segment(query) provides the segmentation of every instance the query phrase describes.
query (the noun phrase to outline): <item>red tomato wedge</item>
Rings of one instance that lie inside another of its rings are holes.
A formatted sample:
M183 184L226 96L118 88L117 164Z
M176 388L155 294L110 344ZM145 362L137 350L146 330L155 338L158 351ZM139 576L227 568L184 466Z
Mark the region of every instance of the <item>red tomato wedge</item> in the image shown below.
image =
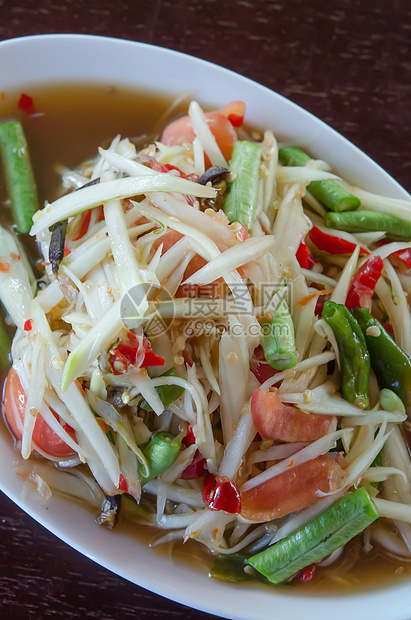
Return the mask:
M26 402L27 398L17 374L14 369L10 369L7 376L4 391L4 410L8 424L17 438L21 439L22 435L20 430L24 420ZM76 454L44 421L42 417L38 415L36 421L32 437L33 441L39 449L50 455L56 457L64 457Z
M253 393L251 401L251 412L255 426L261 437L281 442L298 442L305 441L309 442L317 440L328 432L330 426L334 419L332 416L309 413L305 413L293 406L287 405L280 401L277 390L267 390L256 389Z
M343 486L346 476L344 471L338 462L338 454L336 458L328 454L318 457L285 472L247 491L241 493L242 508L241 513L243 517L255 521L268 521L300 510L314 503L320 499L319 493L330 493Z
M229 160L231 157L233 145L237 137L234 127L239 127L243 121L245 110L245 105L242 101L233 102L214 112L206 113L205 116L209 127L214 136L219 147L225 159ZM195 136L189 116L184 116L169 124L165 129L161 137L160 141L168 146L175 145L181 145L185 143L193 143Z

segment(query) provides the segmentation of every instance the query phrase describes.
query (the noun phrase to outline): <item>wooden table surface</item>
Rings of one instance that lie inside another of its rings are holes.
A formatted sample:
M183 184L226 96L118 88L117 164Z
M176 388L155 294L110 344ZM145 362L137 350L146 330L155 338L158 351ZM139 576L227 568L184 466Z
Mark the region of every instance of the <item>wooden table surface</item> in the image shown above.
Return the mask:
M247 0L125 0L116 2L105 0L0 0L0 40L27 35L51 33L83 33L125 38L179 50L224 66L257 81L289 98L316 115L354 142L411 191L411 3L407 0ZM43 529L5 497L0 496L0 615L1 619L78 618L95 618L107 620L134 618L159 620L164 618L204 620L213 616L183 607L130 584L83 557Z

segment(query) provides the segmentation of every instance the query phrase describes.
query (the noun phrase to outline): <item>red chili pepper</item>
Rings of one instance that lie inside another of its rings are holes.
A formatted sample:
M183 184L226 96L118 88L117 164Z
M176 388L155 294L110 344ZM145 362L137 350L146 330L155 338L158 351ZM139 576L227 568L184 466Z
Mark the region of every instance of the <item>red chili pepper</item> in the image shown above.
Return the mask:
M264 354L263 349L260 344L254 351L253 355L253 359L250 364L250 369L261 385L268 379L274 376L278 371L271 367L266 361Z
M123 475L121 474L120 473L119 480L118 489L125 492L128 492L128 486L126 481Z
M231 123L233 126L234 127L238 128L238 127L242 126L244 119L244 115L233 114L229 114L227 118Z
M136 335L131 330L128 334L129 342L121 341L109 352L109 360L113 370L113 374L118 375L128 371L130 367L136 365L139 351L139 344ZM151 346L147 338L144 335L143 343L144 353L144 357L140 367L144 368L150 366L162 366L165 362L165 358L158 356L152 351ZM116 368L116 362L121 362L123 368L119 369L117 364Z
M201 454L197 448L192 461L186 468L181 475L181 479L185 480L189 480L201 478L205 474L206 464L206 460Z
M79 230L76 236L73 240L75 241L81 239L87 232L89 227L91 216L91 208L83 213L81 217L81 221L79 226Z
M10 264L6 262L0 262L0 272L7 273L10 271Z
M32 319L29 319L25 321L24 326L24 331L28 331L27 332L31 331L33 327L33 323Z
M36 112L33 100L31 97L23 93L22 93L18 102L18 107L25 113L29 115L31 115L35 113Z
M411 270L411 248L407 248L393 253L388 257L391 263L398 268L403 272ZM383 239L385 240L380 240L377 244L379 247L393 242L388 239Z
M411 248L406 249L397 251L392 254L389 258L392 263L396 266L405 271L411 270Z
M223 476L219 476L215 479L212 474L208 474L205 478L203 484L202 493L203 501L209 509L217 511L220 510L230 514L239 514L241 511L241 496L238 487L236 483Z
M316 303L315 311L314 311L316 316L320 316L322 313L324 306L325 300L319 298Z
M182 443L187 447L196 443L196 440L194 434L193 429L191 424L188 424L187 429L186 436L182 439Z
M316 563L314 563L299 571L295 577L296 580L307 582L312 580L316 567Z
M308 268L308 260L310 252L308 247L304 240L300 242L300 244L298 249L296 253L296 257L299 264L301 268L306 269Z
M314 227L310 230L309 235L310 239L318 249L333 254L352 254L356 247L356 244L334 235L331 235L322 231L318 227ZM363 254L369 254L369 251L361 248L360 253Z
M215 478L213 474L210 473L205 476L203 483L202 490L202 498L207 507L208 506L209 506L215 486Z
M381 323L381 324L387 333L391 334L395 333L394 332L393 326L389 323Z
M316 260L313 257L311 253L309 248L303 239L300 244L298 249L296 253L296 257L299 264L301 268L306 269L311 269L318 264Z
M150 167L156 171L165 173L174 170L178 172L180 177L186 179L191 180L197 182L199 178L199 176L195 174L191 174L187 175L181 171L178 167L170 164L163 164L159 162L154 158L150 160Z
M350 310L358 306L365 307L369 307L375 290L376 285L382 273L384 265L380 256L373 256L366 261L354 276L348 293L345 305Z

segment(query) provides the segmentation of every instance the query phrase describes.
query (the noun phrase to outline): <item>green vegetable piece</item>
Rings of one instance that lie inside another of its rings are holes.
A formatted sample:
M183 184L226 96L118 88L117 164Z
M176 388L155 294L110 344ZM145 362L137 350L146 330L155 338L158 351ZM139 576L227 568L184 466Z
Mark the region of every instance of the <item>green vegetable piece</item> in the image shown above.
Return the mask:
M329 209L337 212L352 211L358 208L361 204L360 200L347 189L340 181L333 179L328 179L321 181L313 181L308 185L307 189L312 195ZM285 147L279 150L280 161L287 166L304 166L312 159L298 147Z
M165 471L173 464L177 457L181 447L181 439L168 432L159 432L151 436L150 441L143 452L149 468L149 475L146 477L142 476L141 485L145 484Z
M178 398L181 396L185 389L176 385L163 385L155 388L164 406L167 407ZM144 400L140 405L141 408L148 412L153 410L146 400ZM160 376L176 376L174 367L170 369Z
M236 175L230 186L229 192L225 198L223 208L225 213L231 222L237 222L246 226L250 230L252 229L258 201L259 174L262 152L262 148L257 144L247 141L238 141L234 143L232 158L230 164L230 171Z
M231 582L250 581L258 581L268 583L267 579L262 575L253 571L249 573L244 570L247 565L247 556L240 554L223 554L217 556L210 571L210 576L222 580Z
M6 182L8 193L12 203L12 210L14 222L19 233L27 233L31 230L33 214L39 209L38 197L29 155L27 144L21 124L17 121L9 121L0 124L0 152L2 157Z
M380 392L379 399L381 407L386 411L393 412L398 412L405 413L405 409L404 405L402 401L396 393L391 390L387 388L383 388Z
M342 213L328 213L325 217L325 225L331 228L355 233L362 232L385 231L387 237L393 240L411 241L411 222L396 217L385 213L359 210L361 211Z
M390 335L385 330L378 320L373 317L367 308L357 308L352 311L364 334L371 361L371 365L374 372L381 387L391 390L398 395L406 407L411 404L411 359L396 343Z
M135 499L127 494L122 494L122 510L123 514L126 513L126 517L133 521L141 522L141 520L149 522L152 520L153 515L146 510L140 505L136 503Z
M11 346L11 339L6 327L0 316L0 371L6 371L10 365L9 354Z
M269 365L275 369L280 370L285 370L294 367L297 362L297 355L295 343L294 325L292 319L284 294L274 311L270 321L261 323L262 335L262 345L265 358Z
M339 353L342 389L343 396L348 401L362 408L367 408L369 404L368 388L369 390L370 358L364 336L358 323L345 306L328 300L323 306L322 317L332 329L337 343Z
M312 563L318 562L345 544L372 523L379 515L375 505L364 488L360 488L352 493L342 498L320 515L293 534L287 537L260 553L250 558L247 562L273 583L278 584L290 578L296 573Z

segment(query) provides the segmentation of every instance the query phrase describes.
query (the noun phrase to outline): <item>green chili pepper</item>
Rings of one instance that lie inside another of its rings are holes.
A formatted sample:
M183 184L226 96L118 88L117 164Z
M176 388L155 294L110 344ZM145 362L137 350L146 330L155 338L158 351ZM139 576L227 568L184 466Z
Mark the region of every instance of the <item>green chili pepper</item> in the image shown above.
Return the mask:
M150 441L143 452L149 468L149 475L146 477L142 477L141 484L145 484L165 471L173 464L177 457L181 447L181 439L168 432L159 432L151 436Z
M272 320L261 323L262 337L262 345L265 358L269 365L275 369L280 370L285 370L294 367L297 362L297 358L295 342L294 324L284 295L272 314Z
M163 385L155 388L164 406L167 407L173 402L181 396L185 389L177 385ZM152 411L152 409L148 402L145 400L141 403L140 407L147 412ZM176 376L174 367L170 369L160 376Z
M371 365L374 372L381 387L390 389L399 396L406 407L411 404L411 359L396 343L390 335L385 330L379 321L373 317L367 308L355 308L353 312L364 334L371 361Z
M342 390L343 395L346 400L362 408L368 407L369 402L368 391L369 387L370 359L364 335L358 323L345 306L328 300L323 306L322 317L332 329L337 343L339 353Z
M328 213L325 217L325 225L331 228L355 233L360 232L385 231L387 237L394 240L411 241L411 222L396 217L385 213L359 210L355 212L337 213Z
M347 189L340 181L333 179L328 179L321 181L313 181L308 185L307 190L318 200L328 208L334 211L351 211L357 209L361 204L360 200ZM312 159L298 147L285 147L279 150L280 161L287 166L304 166Z
M376 519L379 515L375 505L364 488L360 488L352 493L342 498L320 515L294 533L249 559L248 563L272 582L276 584L283 582L310 564L321 561L325 557L344 545L355 536L361 532Z
M231 222L237 222L248 227L248 229L252 229L253 223L258 201L259 177L262 149L259 145L248 141L238 141L234 143L231 162L230 163L230 171L235 173L235 178L230 185L230 189L224 201L223 210Z
M0 152L2 156L6 182L10 199L11 198L13 218L19 232L26 233L30 231L32 224L32 217L39 207L36 187L28 151L28 147L21 124L17 121L9 121L0 124Z

